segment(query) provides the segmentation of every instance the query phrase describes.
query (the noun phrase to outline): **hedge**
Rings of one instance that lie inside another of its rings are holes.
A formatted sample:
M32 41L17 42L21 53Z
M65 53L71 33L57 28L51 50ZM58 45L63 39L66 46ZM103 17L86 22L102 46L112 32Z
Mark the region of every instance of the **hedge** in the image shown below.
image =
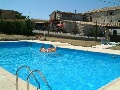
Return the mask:
M25 19L27 20L0 20L0 32L7 34L13 34L26 35L32 35L33 27L34 29L35 25L33 22L32 23L30 19Z

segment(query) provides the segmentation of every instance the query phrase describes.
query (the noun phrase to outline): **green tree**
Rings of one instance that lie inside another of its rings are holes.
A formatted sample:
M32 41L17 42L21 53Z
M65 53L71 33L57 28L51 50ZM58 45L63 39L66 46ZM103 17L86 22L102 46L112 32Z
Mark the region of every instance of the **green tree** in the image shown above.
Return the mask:
M95 31L95 41L97 41L98 29L97 21L96 19Z
M28 19L26 20L0 20L0 32L2 32L8 34L15 34L28 35L32 35L32 32L34 27L34 23L32 22L30 22L32 21Z

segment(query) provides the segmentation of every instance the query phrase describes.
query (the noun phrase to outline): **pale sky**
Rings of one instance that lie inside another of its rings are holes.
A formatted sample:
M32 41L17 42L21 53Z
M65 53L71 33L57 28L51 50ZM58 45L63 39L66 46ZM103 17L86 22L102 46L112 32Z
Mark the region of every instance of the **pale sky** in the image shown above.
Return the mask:
M119 6L120 4L120 0L0 0L0 9L9 10L14 10L19 12L23 14L21 15L26 15L24 16L30 15L30 18L39 19L49 20L49 16L52 12L57 10L65 12L75 12L76 9L77 13L82 13L96 9L99 9L104 7Z

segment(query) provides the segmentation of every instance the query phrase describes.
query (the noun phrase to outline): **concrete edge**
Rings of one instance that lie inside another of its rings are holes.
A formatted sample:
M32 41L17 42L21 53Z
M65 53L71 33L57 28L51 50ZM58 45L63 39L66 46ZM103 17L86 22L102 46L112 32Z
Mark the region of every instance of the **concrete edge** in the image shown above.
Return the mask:
M0 83L2 83L1 87L0 85L0 90L12 90L10 89L11 87L12 89L13 90L16 90L16 76L7 71L1 67L0 68L0 77L4 77L5 78L0 78ZM27 82L23 80L20 78L18 78L18 90L27 90ZM31 84L29 84L29 90L36 90L37 88Z
M103 86L97 90L120 90L120 77L110 82L104 86Z

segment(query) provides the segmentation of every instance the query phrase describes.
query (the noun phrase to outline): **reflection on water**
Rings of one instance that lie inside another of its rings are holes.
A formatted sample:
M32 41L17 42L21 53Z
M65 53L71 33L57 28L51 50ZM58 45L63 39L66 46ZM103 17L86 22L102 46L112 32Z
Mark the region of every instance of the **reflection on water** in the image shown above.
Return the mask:
M56 58L65 56L61 53L57 52L51 52L46 54L48 55L46 56Z

